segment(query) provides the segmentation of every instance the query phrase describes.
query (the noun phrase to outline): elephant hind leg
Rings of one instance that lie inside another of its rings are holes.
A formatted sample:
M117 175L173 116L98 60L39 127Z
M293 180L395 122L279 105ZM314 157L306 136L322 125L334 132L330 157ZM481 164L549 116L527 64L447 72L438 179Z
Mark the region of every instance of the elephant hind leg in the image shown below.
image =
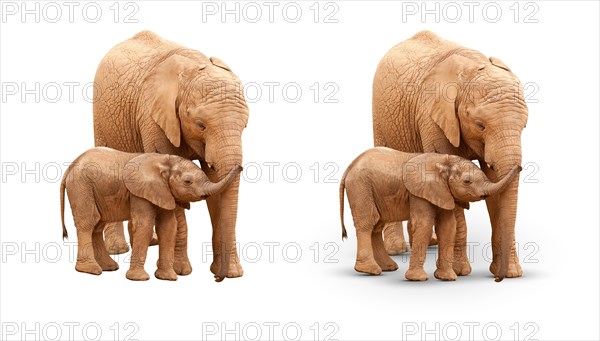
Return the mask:
M94 229L92 236L92 240L95 260L99 265L103 271L114 271L119 269L119 264L112 259L107 251L105 243L104 244L103 234L105 223L99 222Z
M372 246L376 263L381 267L382 271L397 271L398 267L397 263L389 256L385 249L384 244L382 233L384 223L378 223L375 227L371 238Z
M105 241L106 248L109 254L121 254L125 253L129 251L129 246L125 240L123 222L119 222L115 223L107 223L104 231Z
M408 251L408 246L405 240L403 232L403 227L402 222L391 222L384 225L383 230L383 234L385 237L383 240L385 249L388 255L397 255L402 254Z
M92 236L94 229L99 221L100 215L94 203L92 196L88 198L80 198L85 207L80 206L75 210L73 215L75 225L77 229L78 247L77 259L75 267L76 271L99 275L102 273L102 269L95 259L94 250L94 246Z

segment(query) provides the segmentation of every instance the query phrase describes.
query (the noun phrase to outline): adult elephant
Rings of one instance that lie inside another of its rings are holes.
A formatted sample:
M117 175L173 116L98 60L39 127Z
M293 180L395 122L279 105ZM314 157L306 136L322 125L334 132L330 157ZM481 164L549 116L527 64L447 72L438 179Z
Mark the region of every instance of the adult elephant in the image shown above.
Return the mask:
M249 115L240 81L223 61L164 39L149 31L144 31L113 47L101 61L96 72L94 87L94 133L96 146L105 146L128 152L153 152L173 154L194 160L200 160L201 166L213 183L223 179L231 169L242 163L242 131L246 127ZM227 277L240 277L243 273L235 245L235 231L237 215L239 176L223 193L210 197L207 202L213 229L213 262L210 268L218 280ZM183 208L177 208L178 227L174 269L180 275L189 274L192 270L187 254L187 225ZM108 226L105 232L107 247L116 253L127 252L122 224Z
M392 48L380 62L374 77L373 90L373 128L375 145L388 147L407 152L434 152L458 155L473 160L478 160L483 170L492 181L497 181L507 175L513 166L522 164L521 133L527 122L528 110L524 100L522 87L519 80L503 62L494 57L487 58L479 52L443 39L431 32L422 31ZM486 199L492 227L492 241L493 259L490 270L498 280L508 277L519 277L523 273L517 257L514 237L519 177L517 176L504 191ZM458 275L467 275L471 270L466 253L466 225L463 208L457 208L455 212L457 223L454 270ZM396 243L386 243L388 252L401 249L404 242L401 223L390 223L383 229L387 239Z

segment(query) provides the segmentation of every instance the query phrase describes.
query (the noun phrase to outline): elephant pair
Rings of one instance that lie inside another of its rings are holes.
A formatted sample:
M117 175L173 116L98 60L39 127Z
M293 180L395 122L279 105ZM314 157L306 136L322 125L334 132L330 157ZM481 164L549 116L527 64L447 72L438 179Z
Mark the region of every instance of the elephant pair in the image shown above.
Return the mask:
M475 164L463 158L453 155L433 153L406 153L384 147L375 147L361 154L353 161L345 172L340 183L340 216L342 224L342 237L346 239L347 233L344 224L344 190L346 189L356 231L358 244L355 271L378 275L383 271L396 271L398 267L394 260L386 253L382 236L383 227L386 223L410 220L412 227L409 231L412 249L409 268L405 275L408 280L422 281L429 279L423 268L427 247L430 242L434 222L439 242L437 268L434 274L438 280L455 280L458 275L462 275L462 268L453 266L456 231L456 222L453 210L457 207L468 207L468 203L478 201L501 192L514 178L520 170L520 166L514 166L506 177L495 183L491 182Z
M223 61L164 39L149 31L143 31L112 48L99 64L94 82L94 127L95 145L109 147L127 152L152 152L177 155L189 159L200 160L202 169L213 183L223 179L232 168L242 163L242 133L248 122L249 113L240 81ZM373 128L375 145L408 152L432 152L456 155L472 160L479 160L485 174L494 182L507 175L513 166L521 164L520 136L527 120L527 109L519 81L506 65L496 58L487 58L479 52L442 39L431 32L424 31L392 48L380 62L375 75L373 87ZM221 278L242 276L243 270L237 255L235 235L238 201L239 175L226 190L207 199L213 231L212 243L214 258L210 270ZM486 199L492 225L493 261L489 269L499 277L517 277L522 275L514 244L514 227L516 218L518 181L517 176L503 192ZM181 276L192 271L187 254L187 224L184 215L177 216L177 236L174 269ZM456 208L454 212L457 223L456 264L461 264L466 272L470 271L466 250L466 226L463 209ZM105 231L107 246L116 253L127 251L122 225L109 224ZM384 227L385 240L390 250L399 249L404 243L400 222L391 222Z
M183 216L183 208L189 208L190 202L203 200L221 192L232 182L242 169L240 165L231 170L227 176L218 183L212 183L200 168L191 161L177 156L153 153L127 153L104 147L95 147L81 154L69 167L63 176L60 191L63 238L69 237L64 222L64 193L67 192L78 237L77 271L98 275L105 271L118 270L118 264L109 256L103 238L104 227L108 223L130 220L129 229L132 252L129 269L125 276L131 280L148 280L149 276L144 269L147 251L151 239L154 224L159 237L159 257L155 274L157 278L167 280L177 280L177 274L174 270L175 239L177 232L177 218Z

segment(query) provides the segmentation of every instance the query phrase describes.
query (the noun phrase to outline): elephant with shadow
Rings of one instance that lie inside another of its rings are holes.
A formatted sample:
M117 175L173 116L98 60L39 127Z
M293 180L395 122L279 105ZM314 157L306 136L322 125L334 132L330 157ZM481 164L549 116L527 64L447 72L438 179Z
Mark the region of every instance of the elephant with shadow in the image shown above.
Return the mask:
M382 236L383 228L387 223L404 221L410 219L412 228L409 232L411 248L410 265L405 275L407 279L417 281L427 280L428 276L423 267L428 246L430 242L434 223L439 242L437 268L434 274L437 279L451 281L457 279L453 268L456 225L454 211L456 207L468 208L470 202L478 201L501 192L520 171L520 166L514 166L506 177L495 183L490 181L480 169L470 161L454 155L431 153L406 153L384 147L375 147L364 152L353 161L345 172L340 183L340 216L342 223L342 237L346 239L347 233L344 224L344 190L346 190L356 231L358 244L355 271L378 275L383 271L396 271L399 265L386 253Z
M446 40L429 31L423 31L393 47L381 60L374 75L372 106L373 129L375 146L383 146L406 152L439 153L457 155L470 160L478 160L483 171L493 182L506 176L514 166L520 166L522 161L521 134L527 122L528 110L520 81L506 64L494 57L489 58L477 51ZM503 191L486 199L492 230L493 260L489 270L498 278L522 276L522 270L517 257L515 243L515 229L519 180L517 175ZM466 275L472 271L466 253L466 224L463 208L456 208L457 236L455 251L454 270L459 275ZM388 253L395 254L406 250L401 222L390 222L383 228Z
M95 145L108 147L127 152L149 152L176 155L192 160L199 160L202 168L212 182L219 182L233 169L242 163L242 133L248 122L249 112L243 93L243 87L239 79L223 61L215 57L208 58L200 52L162 38L150 31L143 31L112 48L101 61L95 74L93 113ZM237 254L235 236L238 204L239 176L222 192L207 199L212 226L213 261L209 269L219 278L243 276L243 270ZM176 274L187 275L192 271L187 252L187 222L182 208L176 208L177 230L174 267ZM121 253L129 251L124 236L122 223L108 225L105 232L106 245L111 253Z

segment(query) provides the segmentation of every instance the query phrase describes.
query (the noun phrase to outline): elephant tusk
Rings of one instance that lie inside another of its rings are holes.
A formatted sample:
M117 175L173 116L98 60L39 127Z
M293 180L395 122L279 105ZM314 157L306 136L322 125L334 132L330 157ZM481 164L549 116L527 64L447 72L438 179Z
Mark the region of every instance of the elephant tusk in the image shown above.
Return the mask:
M211 163L207 163L207 166L211 169L213 169L213 165Z

